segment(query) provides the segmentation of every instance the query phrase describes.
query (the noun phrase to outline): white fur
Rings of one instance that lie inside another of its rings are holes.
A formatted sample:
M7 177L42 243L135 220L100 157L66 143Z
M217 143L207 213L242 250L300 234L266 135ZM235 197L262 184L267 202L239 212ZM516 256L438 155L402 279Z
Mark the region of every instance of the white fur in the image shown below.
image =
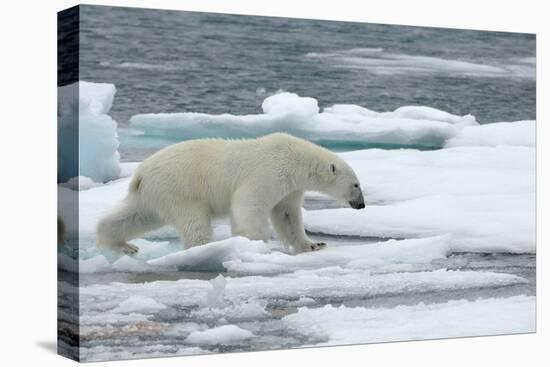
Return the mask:
M255 240L268 240L270 219L280 240L286 244L293 246L296 252L316 250L323 244L312 243L305 234L302 219L302 206L304 190L320 191L345 202L363 200L357 177L351 168L335 154L310 142L277 132L257 139L243 140L203 139L184 142L165 148L145 160L137 169L130 185L128 194L121 204L99 222L97 230L98 244L130 254L135 253L138 248L125 242L166 224L173 225L179 232L186 248L210 242L212 234L211 221L213 217L230 216L233 235L240 235Z

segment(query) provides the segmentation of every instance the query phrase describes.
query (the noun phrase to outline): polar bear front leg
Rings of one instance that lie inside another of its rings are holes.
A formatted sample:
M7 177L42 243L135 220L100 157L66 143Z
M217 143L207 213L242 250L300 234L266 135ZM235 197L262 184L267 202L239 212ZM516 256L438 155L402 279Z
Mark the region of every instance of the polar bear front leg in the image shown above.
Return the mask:
M321 242L319 243L312 242L307 236L304 229L302 217L303 191L298 191L289 195L279 202L271 211L271 221L276 232L280 240L284 243L293 247L296 252L318 251L327 244Z

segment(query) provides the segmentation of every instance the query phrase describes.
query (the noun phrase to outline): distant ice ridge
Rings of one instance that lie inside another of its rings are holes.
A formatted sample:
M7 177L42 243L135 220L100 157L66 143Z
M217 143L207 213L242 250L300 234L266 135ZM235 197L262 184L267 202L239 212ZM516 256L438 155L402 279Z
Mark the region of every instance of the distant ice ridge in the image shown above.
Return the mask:
M59 99L58 104L58 117L59 123L58 136L60 153L58 160L58 182L65 182L77 176L84 176L98 183L106 182L119 177L120 172L118 147L119 143L116 129L118 124L107 114L111 108L116 90L114 84L94 83L81 81L76 83L58 88ZM76 130L78 134L78 143L75 139Z
M316 99L286 92L282 92L265 98L262 105L263 114L240 115L222 114L218 115L190 112L158 114L143 114L133 116L130 121L132 128L144 132L146 136L177 137L181 139L190 139L214 137L235 138L256 137L275 132L286 132L328 146L348 145L369 146L389 146L439 148L455 137L461 137L452 143L470 145L471 136L480 127L474 116L468 115L460 116L426 106L403 106L391 112L376 112L357 105L339 104L326 108L321 112ZM514 128L514 134L518 134L522 138L510 139L502 143L507 144L534 145L533 135L534 122L520 124ZM459 135L467 127L471 130L466 136ZM486 140L484 144L490 144L491 140Z
M531 296L515 296L510 298L481 299L473 301L460 300L437 304L405 306L400 306L393 308L335 307L330 305L320 308L300 308L297 313L284 317L283 322L300 333L323 340L319 345L335 345L428 339L456 337L511 334L536 332L536 299Z
M353 48L325 53L307 53L306 57L317 59L330 63L334 67L362 70L375 74L386 75L411 74L424 75L441 74L457 76L499 78L513 77L517 78L536 79L535 57L511 58L506 63L490 64L452 59L446 59L432 56L414 55L409 55L392 52L388 52L381 48Z

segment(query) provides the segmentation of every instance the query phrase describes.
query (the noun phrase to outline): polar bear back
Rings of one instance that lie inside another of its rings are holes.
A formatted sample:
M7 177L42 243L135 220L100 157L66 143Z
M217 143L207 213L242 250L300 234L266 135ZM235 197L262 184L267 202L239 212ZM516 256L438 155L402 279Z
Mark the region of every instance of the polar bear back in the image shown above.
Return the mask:
M317 164L318 160L325 162L339 159L335 154L306 141L279 132L256 139L238 140L206 139L194 140L180 143L164 148L147 159L138 167L130 188L130 192L135 191L143 203L150 207L169 206L183 199L188 206L190 202L207 204L214 214L223 215L227 214L231 205L231 201L236 191L245 187L251 187L258 192L254 195L281 196L288 194L292 180L308 170L309 166ZM307 153L308 157L305 161L308 167L297 157ZM316 157L313 161L309 156ZM156 201L147 203L150 199Z

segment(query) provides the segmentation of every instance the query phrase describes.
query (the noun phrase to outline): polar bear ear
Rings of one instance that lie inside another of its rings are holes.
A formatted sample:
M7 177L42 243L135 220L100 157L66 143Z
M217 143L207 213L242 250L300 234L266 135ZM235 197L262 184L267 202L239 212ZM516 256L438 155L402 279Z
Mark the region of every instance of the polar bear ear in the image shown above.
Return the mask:
M331 172L335 175L336 175L336 166L333 164L330 165Z

